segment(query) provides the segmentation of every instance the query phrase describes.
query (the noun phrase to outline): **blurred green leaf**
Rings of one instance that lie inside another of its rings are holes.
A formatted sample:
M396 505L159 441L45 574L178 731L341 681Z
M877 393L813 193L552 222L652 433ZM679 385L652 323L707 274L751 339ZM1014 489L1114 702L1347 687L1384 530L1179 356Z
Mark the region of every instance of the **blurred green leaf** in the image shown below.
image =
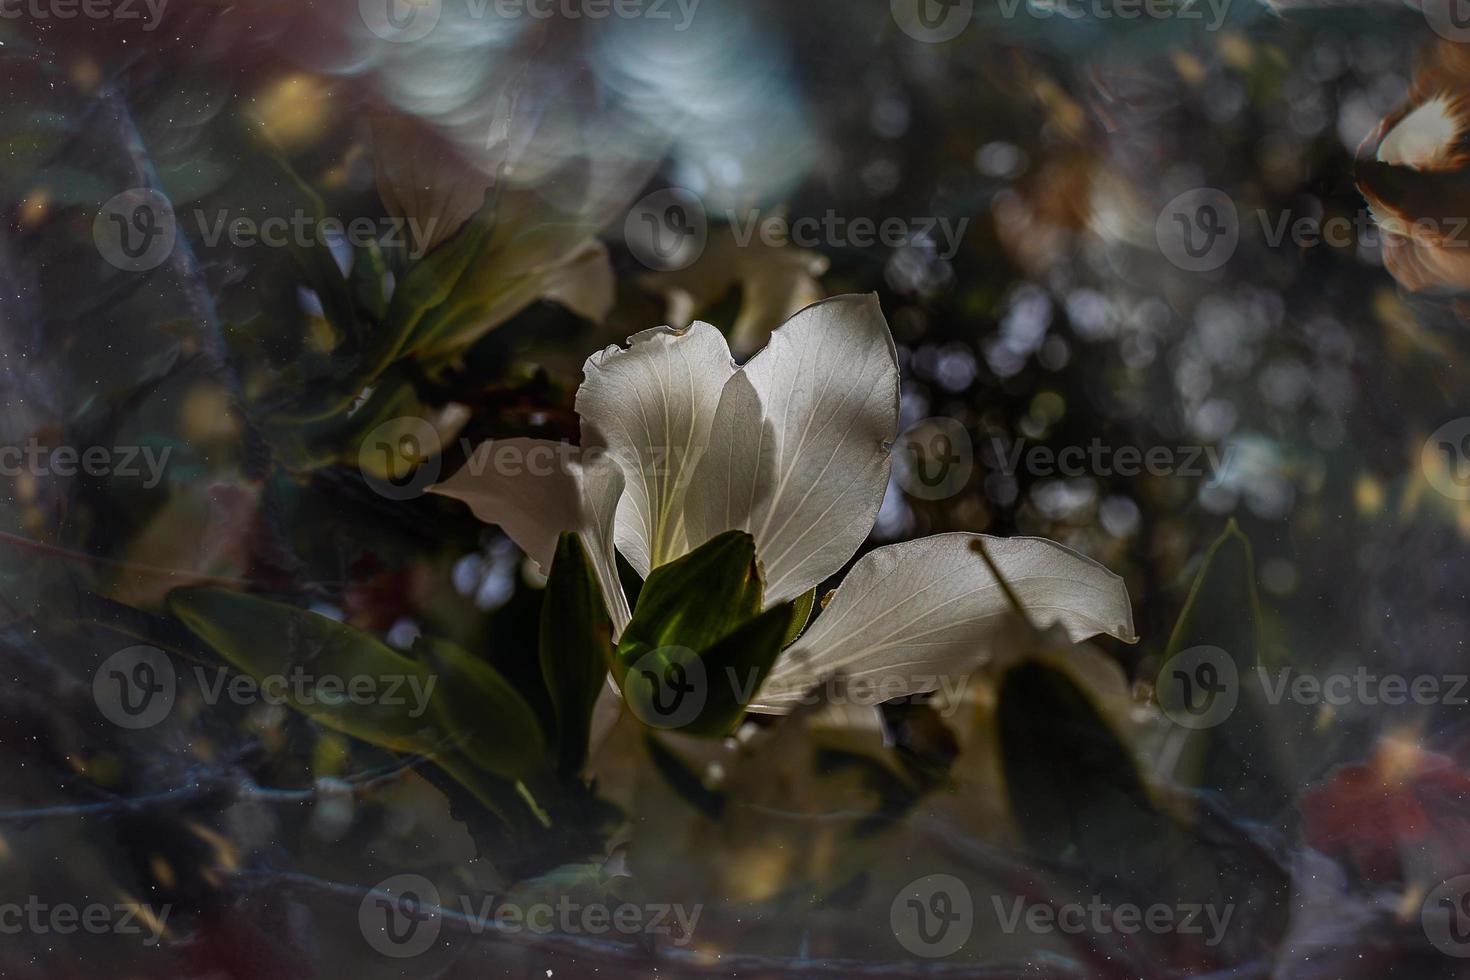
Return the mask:
M1303 726L1293 735L1288 733L1289 722L1307 723L1293 702L1269 705L1257 672L1268 669L1251 544L1233 520L1207 552L1180 617L1170 637L1155 697L1166 683L1174 683L1170 664L1177 655L1203 647L1215 648L1214 658L1228 657L1234 674L1225 669L1222 684L1234 688L1239 700L1231 712L1216 725L1196 731L1180 731L1185 744L1177 771L1185 785L1224 794L1240 812L1264 818L1279 812L1292 798L1290 777L1283 771L1296 751L1293 740L1308 735Z
M579 534L568 532L561 535L545 591L540 622L539 655L542 674L556 715L559 771L566 776L578 772L587 758L592 711L603 689L612 660L612 627L593 568Z
M1232 519L1223 533L1210 547L1190 591L1185 607L1171 634L1166 651L1166 660L1185 649L1199 645L1219 646L1230 653L1238 668L1250 669L1260 662L1262 649L1260 605L1255 582L1253 554L1249 540Z
M394 683L399 696L392 699L339 697L287 683L283 689L290 706L327 727L393 750L431 755L435 748L434 720L426 713L420 714L417 692L431 692L429 674L422 664L397 653L368 634L306 610L231 591L212 588L175 589L168 597L169 607L182 622L236 668L261 682L270 677L291 678L296 670L318 683L330 677L349 685L353 678L372 677L382 690Z
M1009 669L1000 683L996 721L1006 789L1015 820L1028 846L1040 856L1073 862L1101 876L1120 879L1153 878L1163 857L1161 845L1170 833L1166 820L1153 808L1131 755L1082 689L1064 672L1035 659Z

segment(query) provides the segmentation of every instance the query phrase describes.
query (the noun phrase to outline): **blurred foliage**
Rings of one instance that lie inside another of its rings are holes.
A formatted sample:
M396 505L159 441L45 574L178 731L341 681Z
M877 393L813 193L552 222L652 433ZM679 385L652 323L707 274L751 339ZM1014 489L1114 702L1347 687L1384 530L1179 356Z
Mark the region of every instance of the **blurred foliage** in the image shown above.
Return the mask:
M1262 666L1446 675L1464 661L1470 505L1435 492L1419 460L1425 436L1466 409L1459 369L1469 350L1455 299L1398 290L1373 240L1301 249L1269 238L1279 219L1359 216L1355 148L1406 95L1428 30L1407 5L1285 11L1232 3L1219 31L1195 21L1044 17L987 5L952 43L916 43L879 0L703 1L687 34L638 22L453 20L420 46L383 43L363 30L355 0L170 3L160 23L0 19L4 135L0 155L0 445L135 446L165 460L156 483L117 472L5 476L0 529L0 739L10 775L0 863L13 894L122 895L175 905L164 962L108 937L80 936L63 949L30 936L0 950L0 972L17 976L389 976L398 966L361 947L352 902L282 884L286 872L361 888L408 868L452 895L590 895L706 905L695 951L659 972L717 971L723 954L899 963L912 958L888 928L891 898L924 873L955 873L980 897L1234 903L1239 918L1221 947L1186 936L1022 935L986 923L956 959L1060 976L1449 976L1456 963L1423 953L1414 901L1467 863L1463 723L1454 706L1344 706L1307 715L1254 702L1210 733L1182 733L1161 719L1153 686L1172 655L1200 644L1225 649L1243 676ZM763 614L747 536L731 535L649 577L629 631L615 644L581 543L567 536L545 579L498 532L423 489L490 437L576 438L572 398L584 354L663 320L716 322L747 352L785 315L822 294L878 291L903 364L903 424L951 417L972 436L977 466L961 493L933 502L891 486L871 544L949 530L1046 535L1126 575L1143 642L1074 649L1018 620L1006 657L982 666L952 704L937 694L867 712L825 702L770 720L718 703L687 732L652 730L611 696L645 651L677 645L709 667L766 670L826 590ZM424 719L339 704L207 705L192 668L264 677L304 662L439 680ZM180 677L179 705L164 726L124 733L101 718L87 683L107 656L139 642L166 650ZM710 211L710 246L699 264L672 274L646 270L623 237L624 218L643 193L691 187ZM1220 270L1189 274L1159 255L1154 220L1175 195L1205 185L1228 194L1241 217L1241 244ZM167 261L145 274L116 269L93 244L93 217L114 194L142 186L167 195L179 237ZM1218 452L1215 473L1041 475L1005 466L1015 449L1093 445ZM734 244L749 216L822 217L913 219L903 246ZM235 244L228 222L301 219L407 230L391 242L309 234L281 248ZM586 953L472 938L443 956L469 970L483 942L501 970L590 971ZM649 962L627 959L597 975L646 975Z

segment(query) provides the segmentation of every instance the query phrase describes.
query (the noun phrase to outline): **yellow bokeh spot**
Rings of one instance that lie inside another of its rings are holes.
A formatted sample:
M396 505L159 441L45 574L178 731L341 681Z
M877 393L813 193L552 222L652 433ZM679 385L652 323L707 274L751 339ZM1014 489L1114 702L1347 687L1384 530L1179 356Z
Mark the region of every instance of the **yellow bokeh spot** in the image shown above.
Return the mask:
M251 115L274 141L283 147L296 146L320 135L322 129L332 110L330 93L320 79L306 74L293 74L274 82L256 96Z

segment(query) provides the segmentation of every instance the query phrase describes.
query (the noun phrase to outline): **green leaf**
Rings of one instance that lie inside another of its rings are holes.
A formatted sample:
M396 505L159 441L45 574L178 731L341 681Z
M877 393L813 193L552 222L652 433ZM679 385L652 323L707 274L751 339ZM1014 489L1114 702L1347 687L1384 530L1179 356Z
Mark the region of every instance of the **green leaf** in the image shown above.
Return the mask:
M1253 555L1249 540L1232 519L1223 533L1210 547L1191 590L1184 609L1171 634L1166 653L1166 660L1184 649L1199 645L1219 646L1226 650L1241 669L1252 669L1261 659L1260 605L1255 582Z
M169 593L169 606L179 619L237 669L261 682L274 677L293 678L297 671L314 682L310 685L283 684L285 699L294 708L326 727L396 751L429 754L435 751L434 721L420 701L431 696L430 675L423 665L392 650L368 634L319 615L294 607L231 591L211 588L184 588ZM354 678L370 678L385 696L391 686L396 696L370 698L339 696L314 686L330 678L349 686Z
M587 758L592 711L603 689L612 660L612 627L593 568L579 534L569 532L561 534L547 583L540 620L539 657L542 675L556 716L558 769L564 776L577 773Z
M420 637L414 647L436 685L431 703L446 742L454 746L479 768L509 779L521 779L543 774L549 767L546 742L535 712L520 693L493 666L447 641Z
M367 314L367 318L374 322L381 322L387 311L389 300L386 290L385 278L387 274L387 267L381 250L376 242L369 241L354 248L353 259L348 276L348 286L359 309Z
M1182 690L1167 691L1165 686L1198 677L1201 656L1207 658L1221 692L1238 699L1224 719L1198 730L1182 729L1183 746L1177 771L1185 785L1223 793L1239 812L1258 818L1270 818L1290 803L1295 777L1290 774L1301 742L1311 737L1311 719L1289 700L1279 705L1269 705L1258 672L1275 668L1265 653L1252 547L1233 520L1209 549L1171 636L1154 695L1182 696Z
M1153 880L1166 856L1160 846L1170 832L1166 820L1153 808L1131 755L1082 689L1064 672L1037 660L1023 662L1007 671L999 686L996 720L1005 783L1014 819L1029 847L1040 856L1076 863L1103 878Z
M666 646L645 654L625 675L622 689L625 700L640 719L690 735L723 736L735 728L778 656L792 619L792 603L782 603L757 615L705 649L697 651L678 645ZM686 687L689 708L677 701L670 709L669 693L676 685Z
M809 623L815 602L818 587L814 586L811 590L796 598L792 604L792 619L787 634L783 639L782 646L783 650L791 645L798 639Z
M657 727L676 728L689 734L722 735L735 725L772 666L792 628L794 603L783 603L761 613L763 589L752 537L741 530L719 535L681 559L655 569L643 585L634 614L619 643L614 668L625 699L640 719Z
M1108 902L1196 904L1202 907L1238 907L1237 921L1260 921L1261 930L1237 925L1227 938L1268 934L1280 920L1279 909L1288 896L1287 880L1276 860L1265 856L1251 832L1232 825L1204 827L1178 824L1153 802L1133 752L1110 725L1082 677L1065 664L1031 658L1009 669L999 683L995 720L1006 791L1014 821L1028 848L1057 874L1048 875L1047 898L1059 904L1101 897ZM1146 934L1135 937L1143 962L1186 961L1213 964L1237 961L1239 945L1215 949L1186 934Z
M682 558L655 569L646 580L631 621L620 640L615 668L621 685L624 673L646 654L667 648L680 648L702 652L761 611L763 584L756 564L754 538L742 531L724 532Z

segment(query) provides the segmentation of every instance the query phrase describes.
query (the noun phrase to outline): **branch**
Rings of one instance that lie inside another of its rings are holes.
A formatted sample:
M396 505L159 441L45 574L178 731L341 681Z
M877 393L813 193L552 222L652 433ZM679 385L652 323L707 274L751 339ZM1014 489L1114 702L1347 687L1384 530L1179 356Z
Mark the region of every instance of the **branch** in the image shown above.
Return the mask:
M236 802L254 802L290 805L310 803L349 791L358 798L381 786L392 782L425 761L422 757L412 757L390 767L357 775L335 783L323 781L312 787L300 789L288 789L261 787L246 779L210 779L144 796L106 800L94 803L63 805L0 812L0 823L27 824L42 820L75 818L122 813L133 813L156 808L185 806L216 798L224 805Z
M667 946L651 946L558 933L539 934L473 916L448 908L438 910L442 929L453 932L469 951L478 950L481 943L514 945L532 951L587 958L601 966L626 966L646 970L677 970L689 975L743 977L919 978L945 978L949 980L1014 980L1023 976L1030 980L1086 980L1090 975L1077 964L1054 958L1034 963L991 964L888 962L830 958L803 958L724 953ZM238 872L233 879L244 884L257 883L275 893L288 888L346 902L355 908L375 891L303 874L277 871Z

